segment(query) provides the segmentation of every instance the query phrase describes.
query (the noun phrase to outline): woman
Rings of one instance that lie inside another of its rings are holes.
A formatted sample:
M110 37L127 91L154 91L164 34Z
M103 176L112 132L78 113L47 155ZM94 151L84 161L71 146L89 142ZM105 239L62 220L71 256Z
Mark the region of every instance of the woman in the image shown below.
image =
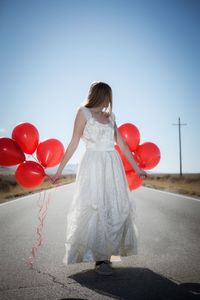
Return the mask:
M137 254L137 228L135 224L135 212L134 203L129 199L128 190L128 186L125 173L121 159L114 146L115 141L116 142L140 178L147 178L147 173L138 167L128 147L124 141L117 128L114 114L112 111L112 89L108 84L99 81L91 84L85 105L81 106L78 110L75 119L73 133L71 140L66 150L64 157L52 179L54 183L61 175L63 168L72 156L77 148L81 137L86 145L86 150L78 167L75 184L75 191L69 212L67 218L67 227L65 249L65 255L62 262L66 265L71 263L88 262L95 262L95 269L97 273L108 275L112 274L112 269L110 259L112 255L128 256L129 255Z

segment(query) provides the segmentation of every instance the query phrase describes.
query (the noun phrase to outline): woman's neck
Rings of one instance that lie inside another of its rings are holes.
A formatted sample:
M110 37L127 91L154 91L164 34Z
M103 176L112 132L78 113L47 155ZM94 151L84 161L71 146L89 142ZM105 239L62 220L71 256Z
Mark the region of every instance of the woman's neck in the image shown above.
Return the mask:
M95 108L89 108L93 111L91 112L98 113L102 112L103 107L99 107Z

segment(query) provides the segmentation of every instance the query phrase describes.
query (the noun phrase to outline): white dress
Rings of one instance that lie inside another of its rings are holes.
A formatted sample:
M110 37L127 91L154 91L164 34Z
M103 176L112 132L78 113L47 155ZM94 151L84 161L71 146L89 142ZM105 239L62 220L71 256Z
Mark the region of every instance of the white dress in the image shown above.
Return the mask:
M99 260L108 260L112 255L121 256L127 256L137 254L137 243L138 231L135 223L136 211L135 204L129 197L128 186L125 173L121 159L118 153L114 147L114 122L115 116L113 112L108 124L99 123L93 116L90 110L84 106L79 109L82 109L87 120L82 137L86 145L86 149L80 162L78 167L75 184L75 190L70 209L67 217L67 221L65 251L63 262L66 265L74 263L87 262L93 262Z

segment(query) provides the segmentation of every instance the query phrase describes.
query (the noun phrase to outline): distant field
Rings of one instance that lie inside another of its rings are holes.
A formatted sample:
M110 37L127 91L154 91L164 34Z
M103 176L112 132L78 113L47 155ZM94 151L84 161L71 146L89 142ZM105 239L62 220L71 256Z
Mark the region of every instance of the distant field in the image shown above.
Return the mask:
M182 177L177 174L150 174L149 178L143 181L143 186L154 188L192 196L196 197L200 197L200 174L184 174ZM25 189L20 186L16 183L15 177L13 172L0 172L0 203L8 201L21 196L34 193L44 189L49 189L55 187L55 185L51 183L47 177L41 185L33 189ZM62 185L74 182L76 174L70 174L68 175L63 175L59 181L58 181L57 185Z
M75 174L71 174L63 175L62 176L56 183L56 185L51 183L49 179L45 177L45 181L39 186L35 188L31 189L27 189L23 188L17 183L16 184L15 175L11 172L6 172L2 173L1 171L0 176L0 203L2 203L24 195L31 194L37 192L41 190L49 189L59 185L62 185L70 183L74 181L75 181Z
M192 174L184 174L181 176L178 174L153 174L147 179L143 181L143 186L149 187L162 190L183 194L196 197L200 197L200 173L196 173Z

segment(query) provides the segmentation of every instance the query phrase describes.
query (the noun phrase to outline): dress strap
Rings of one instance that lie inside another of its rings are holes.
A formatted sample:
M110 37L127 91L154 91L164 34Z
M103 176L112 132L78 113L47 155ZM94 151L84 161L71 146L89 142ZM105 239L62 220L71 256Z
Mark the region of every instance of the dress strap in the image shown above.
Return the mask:
M110 118L111 122L113 125L114 127L115 123L115 115L112 111Z
M115 118L116 120L115 115L112 111L111 116L112 119L115 123Z
M79 108L83 111L83 112L86 119L87 121L92 115L90 111L87 107L83 106Z

